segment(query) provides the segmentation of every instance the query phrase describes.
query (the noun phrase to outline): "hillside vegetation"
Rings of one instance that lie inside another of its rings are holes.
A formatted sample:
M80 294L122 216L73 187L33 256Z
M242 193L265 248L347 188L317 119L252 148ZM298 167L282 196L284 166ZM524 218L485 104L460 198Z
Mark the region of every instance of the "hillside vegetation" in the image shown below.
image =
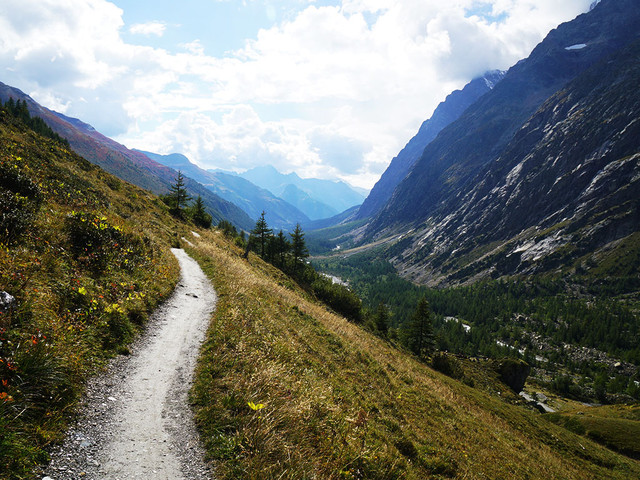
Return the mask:
M179 274L177 263L168 248L178 226L157 197L112 176L71 152L65 142L39 136L18 116L0 107L0 294L5 305L0 310L0 478L31 478L30 471L36 464L46 462L48 445L61 439L71 412L82 391L83 382L116 353L127 353L126 345L145 322L148 312L172 291Z
M484 388L473 388L443 375L320 305L287 277L252 254L243 260L243 252L214 230L194 240L195 246L186 249L199 261L214 283L220 298L202 353L192 397L207 453L220 479L317 478L337 479L510 478L545 479L634 478L640 475L640 465L569 431L546 421L543 417L518 405L507 387L480 370L475 373L485 382Z
M303 479L413 479L434 478L623 479L640 477L640 463L598 445L607 432L596 438L555 425L522 405L517 396L480 364L464 365L463 383L433 370L420 361L331 311L279 270L237 246L219 230L199 230L200 237L189 236L184 248L200 262L218 290L219 300L200 359L191 396L207 455L220 479ZM37 136L24 122L0 108L0 292L5 292L0 319L0 478L32 478L33 467L47 461L47 446L61 439L87 377L97 372L113 354L128 354L127 345L144 324L148 312L171 291L178 277L178 267L169 249L189 226L174 219L159 198L114 177L69 151L62 142Z

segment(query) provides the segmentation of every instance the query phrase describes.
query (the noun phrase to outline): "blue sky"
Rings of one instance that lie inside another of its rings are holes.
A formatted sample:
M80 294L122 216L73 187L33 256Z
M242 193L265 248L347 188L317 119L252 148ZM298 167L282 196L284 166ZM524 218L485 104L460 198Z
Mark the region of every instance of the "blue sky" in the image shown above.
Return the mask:
M369 189L391 161L445 96L487 70L506 69L528 54L550 29L588 10L591 0L455 0L444 2L428 0L182 0L1 0L0 5L0 81L22 89L45 106L83 120L126 146L161 153L183 153L202 167L241 171L262 164L271 164L285 173L293 171L304 177L339 179Z

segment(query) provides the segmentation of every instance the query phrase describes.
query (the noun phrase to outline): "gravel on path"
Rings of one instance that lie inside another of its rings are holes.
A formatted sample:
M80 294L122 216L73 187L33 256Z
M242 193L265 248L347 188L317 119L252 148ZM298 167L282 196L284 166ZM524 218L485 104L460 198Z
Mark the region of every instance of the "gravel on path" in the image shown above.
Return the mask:
M97 376L89 382L77 421L69 430L65 442L52 453L52 460L42 473L41 479L53 480L103 479L118 480L145 478L179 480L196 480L213 478L203 459L203 453L188 402L188 394L200 345L204 340L207 326L216 303L216 295L209 281L196 262L181 249L171 249L181 265L181 278L179 284L169 299L154 312L145 332L131 348L132 355L114 358L105 374Z

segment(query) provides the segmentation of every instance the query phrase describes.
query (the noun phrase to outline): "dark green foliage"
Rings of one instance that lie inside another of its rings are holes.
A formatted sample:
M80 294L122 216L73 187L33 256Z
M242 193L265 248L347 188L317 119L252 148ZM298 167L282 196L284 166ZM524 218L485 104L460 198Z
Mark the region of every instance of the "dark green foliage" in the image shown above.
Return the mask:
M387 335L389 327L390 316L390 312L387 306L382 302L380 302L377 307L373 317L373 321L376 329L378 333L384 337Z
M366 308L373 311L381 301L392 311L390 326L403 332L420 298L426 297L434 313L433 323L439 349L461 354L497 358L522 356L519 350L525 350L525 360L533 366L545 368L567 368L565 372L550 372L553 378L548 386L555 392L588 401L594 401L594 380L601 373L611 374L607 367L592 361L574 362L567 349L558 348L562 343L598 349L622 360L640 365L640 324L637 313L637 273L627 278L585 276L578 279L582 283L572 283L561 277L530 276L525 278L485 281L462 287L435 289L419 286L399 277L391 264L381 259L378 251L372 250L367 253L325 260L314 260L315 267L349 281L351 288L360 295ZM618 374L616 378L599 385L599 393L606 389L606 394L624 394L640 399L640 388L632 381L640 379ZM553 350L541 350L531 339L532 334L542 336ZM631 237L624 251L634 251ZM578 384L570 378L578 374L583 380ZM536 358L538 354L549 361L540 363ZM445 317L455 317L459 321L445 321ZM627 264L630 260L626 257L621 260Z
M263 211L260 217L257 221L251 234L255 239L256 244L259 246L258 252L262 259L266 259L267 247L269 239L273 232L269 226L265 219L265 212Z
M517 393L519 393L523 388L527 378L532 368L523 360L510 358L507 358L500 361L497 367L497 370L500 375L500 379Z
M208 214L205 210L204 203L201 196L199 194L193 205L189 209L188 215L193 221L195 225L201 228L207 229L211 227L212 221L212 216Z
M291 252L292 246L287 239L286 236L281 229L277 235L270 238L269 245L269 254L271 263L282 270L286 269L287 258Z
M84 212L74 212L66 218L65 230L69 236L72 252L77 261L96 274L101 274L108 266L130 270L142 262L147 261L144 252L149 248L145 244L145 240L132 235L125 234L120 227L111 225L106 217Z
M0 243L9 244L16 240L27 228L32 222L40 207L42 200L42 195L39 188L26 175L19 171L17 167L0 162Z
M306 267L311 270L316 278L310 285L313 292L318 298L337 312L343 315L347 318L355 322L362 322L362 303L359 297L347 287L335 283L330 279L319 275L310 267Z
M46 124L42 118L38 117L31 117L28 108L27 102L19 100L16 102L11 98L3 105L6 111L19 120L36 133L44 137L52 139L61 144L69 148L69 141L61 137L56 133Z
M218 223L217 228L221 230L222 230L223 234L228 237L233 238L237 237L238 233L235 227L232 223L227 220L222 220Z
M304 234L299 223L297 223L294 232L290 234L291 238L291 248L293 259L294 265L294 269L299 267L300 264L309 256L309 252L307 248L305 243Z
M276 236L265 220L265 212L262 212L245 245L245 259L248 255L249 251L253 251L294 279L305 289L311 293L338 313L355 322L362 322L363 318L362 302L358 295L344 285L335 284L331 279L317 273L315 269L303 261L309 256L305 241L305 235L300 225L296 225L294 232L289 234L292 240L290 244L282 230ZM235 231L229 224L222 223L218 225L229 236L233 236ZM236 241L243 243L237 236Z
M422 358L426 357L434 351L435 347L435 337L433 329L431 309L426 298L422 298L419 302L413 315L410 321L403 332L404 342L411 351L416 355Z
M169 210L176 218L184 219L185 215L184 211L191 199L191 197L186 190L184 177L179 170L175 179L175 183L170 186L170 192L160 198L169 206Z
M436 370L450 377L455 378L461 378L461 373L460 368L456 361L455 357L452 356L444 352L438 352L433 355L431 362L431 366Z

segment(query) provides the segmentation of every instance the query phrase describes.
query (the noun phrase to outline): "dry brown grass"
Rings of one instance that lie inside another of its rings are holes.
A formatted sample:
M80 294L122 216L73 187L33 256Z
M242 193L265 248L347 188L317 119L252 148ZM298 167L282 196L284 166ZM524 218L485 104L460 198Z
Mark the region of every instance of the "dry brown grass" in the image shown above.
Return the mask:
M467 386L435 371L317 303L275 269L251 255L248 261L216 231L202 236L191 250L212 278L221 297L198 370L193 399L197 407L199 424L211 459L220 478L328 478L389 478L532 479L639 478L639 463L617 455L544 420L538 414L506 403L497 393L503 386L496 384L494 396ZM265 405L254 412L247 402Z

